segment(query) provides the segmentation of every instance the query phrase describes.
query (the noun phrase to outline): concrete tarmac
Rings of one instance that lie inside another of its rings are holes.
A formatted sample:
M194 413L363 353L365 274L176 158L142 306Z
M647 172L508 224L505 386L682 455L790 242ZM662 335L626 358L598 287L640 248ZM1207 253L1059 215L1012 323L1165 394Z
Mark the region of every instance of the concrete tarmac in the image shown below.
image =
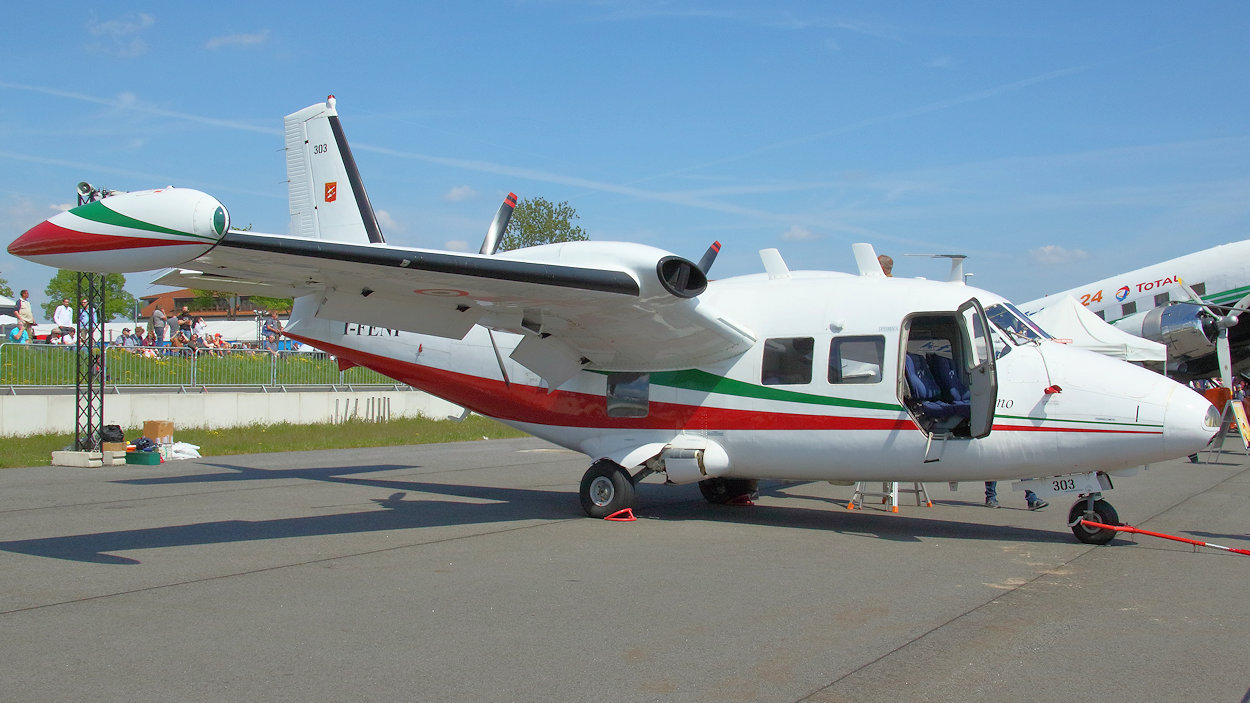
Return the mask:
M999 510L984 509L980 483L928 484L936 506L847 511L851 488L809 483L769 483L755 507L710 507L694 486L666 487L653 478L639 486L639 521L622 523L585 519L575 493L587 459L533 439L356 450L247 455L103 469L39 468L0 470L0 701L998 701L1007 700L1242 701L1250 688L1250 558L1142 536L1095 548L1075 541L1065 524L1067 500L1035 513L1002 482ZM1213 464L1166 462L1118 483L1107 496L1130 525L1250 549L1250 460L1225 452Z

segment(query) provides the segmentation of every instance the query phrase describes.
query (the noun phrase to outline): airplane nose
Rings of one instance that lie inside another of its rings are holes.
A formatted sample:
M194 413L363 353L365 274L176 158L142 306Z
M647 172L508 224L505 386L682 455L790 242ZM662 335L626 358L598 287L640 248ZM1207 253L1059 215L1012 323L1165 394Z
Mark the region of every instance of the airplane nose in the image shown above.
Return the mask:
M1218 431L1221 423L1221 413L1204 397L1188 388L1178 385L1166 406L1164 424L1164 444L1169 453L1174 453L1178 456L1193 454L1203 450Z

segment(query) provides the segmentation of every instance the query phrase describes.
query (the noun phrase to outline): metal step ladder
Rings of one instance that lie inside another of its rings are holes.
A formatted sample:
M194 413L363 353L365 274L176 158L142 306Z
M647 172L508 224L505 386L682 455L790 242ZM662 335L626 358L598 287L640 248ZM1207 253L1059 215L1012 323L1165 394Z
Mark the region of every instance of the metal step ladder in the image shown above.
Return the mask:
M919 482L910 482L912 488L901 488L900 482L881 482L881 491L867 491L877 481L861 481L856 483L854 494L848 503L847 508L852 510L863 507L865 497L880 497L882 502L890 512L899 512L899 495L903 493L912 493L915 497L917 507L923 506L932 507L932 502L923 483Z

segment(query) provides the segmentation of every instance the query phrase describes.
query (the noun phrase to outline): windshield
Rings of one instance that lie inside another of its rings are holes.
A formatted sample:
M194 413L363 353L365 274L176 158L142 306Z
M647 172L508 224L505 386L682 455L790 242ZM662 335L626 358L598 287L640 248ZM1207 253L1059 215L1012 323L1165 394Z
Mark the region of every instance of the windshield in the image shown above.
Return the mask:
M989 321L1016 344L1052 338L1016 307L1007 301L987 307L985 311Z

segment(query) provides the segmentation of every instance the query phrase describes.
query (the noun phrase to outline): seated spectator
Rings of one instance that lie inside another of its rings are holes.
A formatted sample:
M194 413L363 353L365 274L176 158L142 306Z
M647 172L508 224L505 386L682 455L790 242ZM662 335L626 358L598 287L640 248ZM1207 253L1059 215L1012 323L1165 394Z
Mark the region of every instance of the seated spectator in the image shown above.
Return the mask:
M123 329L122 333L119 339L121 346L126 349L133 349L140 345L136 336L131 334L131 331L129 327Z
M59 343L65 345L73 346L77 344L76 329L71 327L61 335Z
M265 335L265 340L263 345L263 349L270 352L275 353L278 351L277 341L276 336L272 333L270 333Z
M147 347L153 347L157 346L157 342L154 330L149 330L145 336L142 341L142 346Z
M180 331L171 339L170 346L179 349L188 347L189 340L187 336L184 332Z

